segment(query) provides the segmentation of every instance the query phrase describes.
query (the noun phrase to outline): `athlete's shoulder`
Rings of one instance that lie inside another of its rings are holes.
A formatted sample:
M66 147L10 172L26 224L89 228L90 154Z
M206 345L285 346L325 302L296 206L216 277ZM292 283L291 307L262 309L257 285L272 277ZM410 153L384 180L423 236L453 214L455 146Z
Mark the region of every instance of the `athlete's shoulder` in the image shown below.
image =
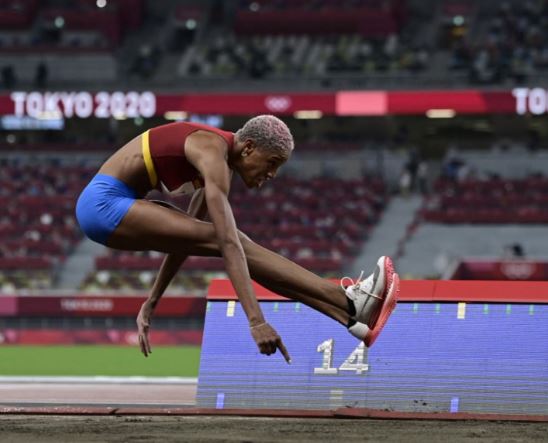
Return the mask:
M151 140L153 144L164 145L167 147L183 142L185 147L192 145L196 145L201 146L205 144L215 146L231 149L234 144L234 134L215 127L199 123L185 122L176 122L158 126L150 130Z
M194 129L192 133L193 137L199 138L204 141L210 140L214 144L222 144L228 146L232 146L234 142L234 134L230 132L211 126L200 124L192 124Z
M219 134L211 131L199 130L192 133L186 138L184 147L187 157L192 157L206 155L206 156L213 155L223 157L224 158L229 150L229 142Z
M226 137L228 136L233 137L234 135L233 133L222 129L217 127L199 123L187 123L191 127L197 130L201 130L217 134Z

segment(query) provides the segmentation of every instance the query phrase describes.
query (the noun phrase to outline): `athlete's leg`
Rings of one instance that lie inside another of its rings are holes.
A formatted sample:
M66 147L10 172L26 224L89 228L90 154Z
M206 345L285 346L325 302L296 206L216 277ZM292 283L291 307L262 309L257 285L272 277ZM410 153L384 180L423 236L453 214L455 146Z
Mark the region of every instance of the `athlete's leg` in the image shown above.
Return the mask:
M155 250L166 253L181 253L189 255L221 256L213 225L193 218L185 214L142 200L137 200L132 206L106 244L111 248L131 250ZM252 278L265 287L279 294L306 304L347 326L349 318L347 299L343 289L338 285L320 277L279 255L260 246L241 233L240 237Z
M344 291L340 286L318 276L284 257L261 246L254 242L242 233L240 237L246 256L251 276L256 282L276 293L302 302L328 315L347 327L349 319L348 304ZM269 262L273 265L268 266Z

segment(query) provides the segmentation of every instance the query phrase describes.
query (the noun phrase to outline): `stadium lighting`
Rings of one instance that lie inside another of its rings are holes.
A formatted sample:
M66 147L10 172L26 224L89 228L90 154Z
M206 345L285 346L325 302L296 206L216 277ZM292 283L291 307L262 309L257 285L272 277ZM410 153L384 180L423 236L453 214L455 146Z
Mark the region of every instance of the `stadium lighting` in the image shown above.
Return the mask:
M426 112L426 116L429 118L452 118L456 116L456 111L453 109L431 109L427 111Z
M168 111L164 113L164 117L166 120L170 120L179 121L184 120L188 117L188 113L183 111Z
M55 27L59 29L64 27L65 21L63 17L59 16L57 16L54 21L54 23Z
M322 111L318 110L299 110L301 111L296 111L294 114L294 118L301 119L320 119L324 116L323 115Z
M185 24L186 28L189 30L193 30L196 28L197 24L196 20L192 19L188 19Z
M42 120L58 120L63 118L63 116L60 112L56 111L45 111L40 113L37 117L37 119Z
M453 17L453 24L456 26L460 26L464 25L465 20L463 16L459 15Z
M255 12L259 11L260 7L260 4L256 2L254 2L249 5L249 9L253 12Z
M96 2L96 6L99 8L103 8L107 5L107 1L105 0L97 0Z

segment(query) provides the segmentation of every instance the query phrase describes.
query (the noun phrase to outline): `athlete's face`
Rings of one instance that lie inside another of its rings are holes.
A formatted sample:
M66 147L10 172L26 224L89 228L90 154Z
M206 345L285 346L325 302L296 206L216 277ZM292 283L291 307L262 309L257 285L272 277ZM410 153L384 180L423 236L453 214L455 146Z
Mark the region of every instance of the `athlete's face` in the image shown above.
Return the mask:
M264 149L259 148L252 144L245 146L242 152L242 156L240 174L244 182L248 188L259 188L267 181L275 177L279 169L288 159L288 157L278 152L274 152Z

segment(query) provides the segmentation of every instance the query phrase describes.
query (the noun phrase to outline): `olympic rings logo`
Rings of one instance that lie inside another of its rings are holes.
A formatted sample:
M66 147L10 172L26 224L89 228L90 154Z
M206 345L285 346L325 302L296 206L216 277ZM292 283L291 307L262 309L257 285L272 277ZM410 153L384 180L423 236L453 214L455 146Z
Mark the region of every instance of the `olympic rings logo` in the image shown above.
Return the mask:
M283 112L287 110L292 106L292 102L291 97L287 96L268 96L265 100L265 105L269 111L274 112Z

